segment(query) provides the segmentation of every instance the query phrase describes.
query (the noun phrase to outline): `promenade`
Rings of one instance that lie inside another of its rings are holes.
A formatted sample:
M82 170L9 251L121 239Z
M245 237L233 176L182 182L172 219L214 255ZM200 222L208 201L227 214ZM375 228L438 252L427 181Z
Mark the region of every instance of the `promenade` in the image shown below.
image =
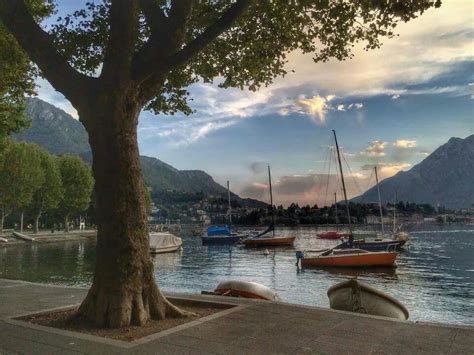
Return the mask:
M319 308L280 303L210 296L173 294L167 296L207 302L218 302L233 303L234 307L201 319L131 342L124 342L35 325L13 319L22 315L79 304L88 291L83 288L63 287L0 279L0 354L210 354L268 354L272 353L289 354L309 353L318 354L474 354L474 327L450 326L398 321Z

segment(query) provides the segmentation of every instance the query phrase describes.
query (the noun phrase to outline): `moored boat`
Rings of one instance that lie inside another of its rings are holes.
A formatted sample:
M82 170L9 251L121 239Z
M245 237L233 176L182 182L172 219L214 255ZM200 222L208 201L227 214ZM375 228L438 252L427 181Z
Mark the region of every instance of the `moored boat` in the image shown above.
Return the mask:
M361 267L394 267L398 252L370 252L365 250L352 248L353 249L345 249L339 250L335 249L331 249L322 253L312 256L305 253L297 255L298 259L301 259L301 266L304 267Z
M250 247L254 247L281 246L292 246L296 237L294 236L275 236L275 221L273 203L272 184L270 166L268 166L269 189L270 195L271 216L272 220L270 227L265 231L255 236L249 237L243 240L243 244ZM272 231L272 235L266 235Z
M8 239L6 238L0 237L0 242L6 243L7 241L8 243Z
M149 234L149 239L150 253L154 254L174 252L178 250L182 247L182 239L170 233L164 232L155 232Z
M261 284L254 282L242 281L234 280L230 280L219 283L217 287L214 291L214 294L218 295L235 297L239 297L257 299L267 300L274 301L279 301L280 299L277 293L269 288Z
M228 219L228 225L220 226L214 226L208 227L206 235L202 235L201 239L203 244L234 244L240 241L244 236L232 232L232 214L230 192L230 185L228 180L227 182L228 204L228 209L227 213Z
M409 319L409 313L403 304L391 296L381 291L357 281L355 278L339 283L330 287L327 292L331 308L339 310L362 313L405 320Z
M293 236L271 236L267 237L251 237L244 240L243 241L244 245L247 246L256 246L254 247L261 246L289 246L293 245L294 241L297 238Z
M356 248L365 250L370 251L400 251L406 242L405 240L399 240L383 238L366 238L362 239L354 239L351 247L350 241L346 241L336 246L335 249L345 249Z
M323 239L340 240L338 239L349 237L350 233L346 232L330 231L325 231L327 232L318 233L317 236L318 238Z

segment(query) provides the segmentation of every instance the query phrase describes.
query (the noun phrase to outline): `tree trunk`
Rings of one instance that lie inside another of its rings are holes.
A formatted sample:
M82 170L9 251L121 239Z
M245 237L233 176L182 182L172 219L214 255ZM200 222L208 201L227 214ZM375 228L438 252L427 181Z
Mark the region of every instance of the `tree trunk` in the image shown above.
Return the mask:
M3 207L1 211L0 226L0 233L3 233L4 225L5 213Z
M22 210L21 214L20 223L20 233L23 233L23 223L24 217L24 213Z
M70 217L66 214L64 217L64 225L65 223L64 230L65 232L69 232L69 218L67 217Z
M34 228L34 232L36 235L39 231L39 221L41 214L40 212L39 214L37 214L35 218Z
M95 180L95 190L97 201L97 224L98 228L95 272L92 285L79 310L79 315L93 322L100 327L121 327L131 325L143 325L150 319L163 319L167 316L181 316L186 314L165 299L154 280L154 270L149 251L149 241L144 199L143 183L137 141L137 123L141 106L132 99L117 99L111 91L99 104L89 105L95 114L85 119L93 155L93 172Z

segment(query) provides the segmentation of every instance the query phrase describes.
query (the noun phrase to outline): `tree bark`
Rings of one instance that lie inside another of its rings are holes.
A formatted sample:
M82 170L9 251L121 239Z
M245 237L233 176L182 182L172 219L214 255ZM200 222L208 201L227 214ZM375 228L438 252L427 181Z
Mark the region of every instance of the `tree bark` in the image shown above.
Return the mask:
M166 300L155 283L153 266L149 252L149 240L144 198L143 183L137 141L137 123L141 105L133 99L133 94L128 95L111 91L98 100L101 102L88 105L94 113L79 113L88 116L84 119L93 155L93 172L95 180L95 191L97 199L97 222L98 228L95 271L92 285L79 310L79 316L94 322L96 326L116 328L131 325L143 325L150 319L163 319L167 316L183 316L183 312Z
M66 214L64 217L64 230L65 232L69 232L69 218L67 217L70 217Z
M39 231L39 221L41 214L42 213L40 213L35 216L34 231L34 232L36 235Z
M23 225L24 213L22 210L20 220L20 233L23 233Z

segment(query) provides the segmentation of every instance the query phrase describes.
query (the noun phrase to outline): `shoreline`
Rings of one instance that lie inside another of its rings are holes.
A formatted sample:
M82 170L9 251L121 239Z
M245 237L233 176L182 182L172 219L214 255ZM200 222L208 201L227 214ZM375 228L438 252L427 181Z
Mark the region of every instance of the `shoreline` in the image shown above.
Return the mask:
M8 239L8 242L0 242L0 248L3 247L14 246L35 243L51 243L58 242L75 241L89 239L95 239L97 236L97 230L84 230L80 231L76 230L68 232L60 231L52 233L51 232L27 233L22 233L35 239L32 242L23 240L16 237L11 234L0 234L0 237Z

